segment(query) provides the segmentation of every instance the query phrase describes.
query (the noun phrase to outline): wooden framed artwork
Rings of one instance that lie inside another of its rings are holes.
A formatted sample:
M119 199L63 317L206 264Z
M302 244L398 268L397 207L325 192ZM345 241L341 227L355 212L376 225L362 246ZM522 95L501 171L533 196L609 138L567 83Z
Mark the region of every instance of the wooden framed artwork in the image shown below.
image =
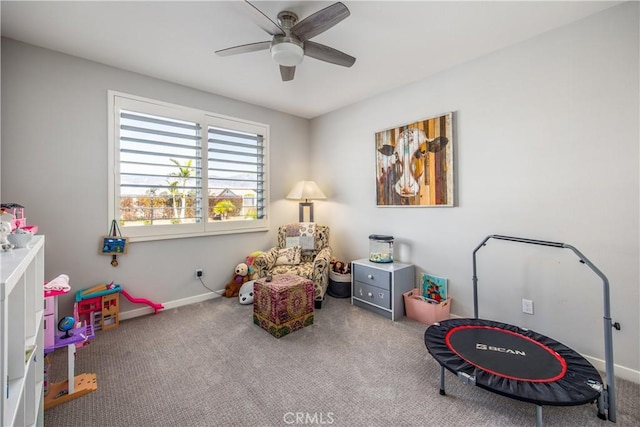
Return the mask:
M454 206L454 160L452 127L453 113L449 112L443 115L422 120L413 123L375 133L376 155L376 192L377 206L413 206L417 207Z
M102 236L101 241L101 245L100 254L105 255L123 255L127 253L128 247L128 238L119 236Z

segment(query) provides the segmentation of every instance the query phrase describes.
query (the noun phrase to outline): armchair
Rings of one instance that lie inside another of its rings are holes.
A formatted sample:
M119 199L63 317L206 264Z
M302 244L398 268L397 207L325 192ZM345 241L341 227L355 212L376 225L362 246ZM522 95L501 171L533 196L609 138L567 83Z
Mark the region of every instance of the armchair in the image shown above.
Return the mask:
M265 277L271 275L288 273L293 274L312 280L314 285L315 303L315 308L320 309L328 286L328 279L330 263L332 256L332 251L329 245L329 227L312 223L301 223L297 222L285 225L279 227L277 236L278 240L277 246L271 248L255 258L254 263L259 277Z

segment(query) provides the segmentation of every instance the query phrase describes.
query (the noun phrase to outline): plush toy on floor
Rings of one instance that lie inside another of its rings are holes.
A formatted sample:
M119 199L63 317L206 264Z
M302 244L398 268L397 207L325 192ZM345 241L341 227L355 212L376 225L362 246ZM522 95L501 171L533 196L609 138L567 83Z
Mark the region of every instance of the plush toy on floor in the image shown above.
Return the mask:
M225 296L230 298L233 297L238 297L241 286L249 280L248 273L248 266L244 263L239 263L236 267L232 276L232 280L225 286Z
M255 280L251 280L243 284L239 291L239 303L245 305L252 304L254 299L253 287Z
M255 280L259 278L257 269L254 264L255 260L259 255L263 253L262 251L254 251L246 258L245 263L247 264L248 268L248 273L250 280Z

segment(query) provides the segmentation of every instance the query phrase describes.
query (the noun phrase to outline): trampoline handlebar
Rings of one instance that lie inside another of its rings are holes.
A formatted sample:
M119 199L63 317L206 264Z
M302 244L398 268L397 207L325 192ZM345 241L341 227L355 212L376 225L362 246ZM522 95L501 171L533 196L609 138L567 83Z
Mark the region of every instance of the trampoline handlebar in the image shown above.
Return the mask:
M577 255L581 262L588 266L596 275L602 279L603 285L604 330L605 352L605 364L608 400L609 401L608 410L609 420L615 422L616 420L616 406L615 391L613 359L612 328L613 327L610 315L610 301L609 282L606 276L585 256L576 248L569 244L539 240L509 236L499 235L489 235L477 246L473 252L473 288L474 310L474 318L478 319L477 271L476 258L476 253L484 246L488 240L493 239L517 242L531 244L569 249Z
M610 312L610 297L609 282L606 276L587 258L577 248L564 243L563 247L571 250L579 257L580 261L589 267L596 275L602 279L603 285L603 309L604 313L603 317L604 329L605 361L605 367L607 388L608 408L608 419L613 422L616 422L617 415L614 376L613 347L613 342L612 331L613 325Z
M500 240L504 240L538 245L556 247L564 247L563 243L547 241L515 237L511 236L497 235L491 235L486 239L492 238Z

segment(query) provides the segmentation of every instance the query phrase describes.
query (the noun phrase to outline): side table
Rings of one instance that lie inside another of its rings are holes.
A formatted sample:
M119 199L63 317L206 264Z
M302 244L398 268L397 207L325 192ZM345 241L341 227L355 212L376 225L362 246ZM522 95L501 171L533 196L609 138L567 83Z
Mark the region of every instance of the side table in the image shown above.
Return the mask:
M351 304L367 309L392 320L396 320L404 315L404 307L403 294L413 289L416 281L414 265L397 262L389 263L375 263L365 259L360 259L352 262L352 281Z

